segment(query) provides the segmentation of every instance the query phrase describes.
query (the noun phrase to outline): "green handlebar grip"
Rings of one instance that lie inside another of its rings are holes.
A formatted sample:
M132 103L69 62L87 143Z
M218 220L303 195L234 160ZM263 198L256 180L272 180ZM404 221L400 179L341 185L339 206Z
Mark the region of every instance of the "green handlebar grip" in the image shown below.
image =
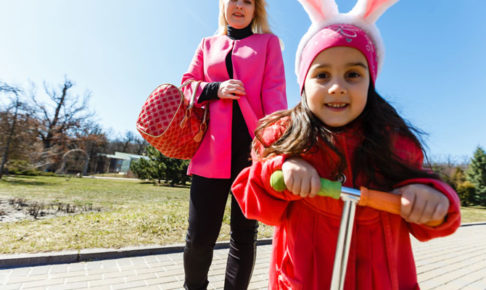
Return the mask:
M285 190L286 188L286 186L284 182L283 173L281 170L276 170L278 171L273 172L270 178L270 184L273 189L279 192L281 192Z
M316 195L330 197L336 199L340 199L341 189L341 183L336 181L332 181L327 179L321 178L321 186L320 190ZM285 190L286 188L284 180L282 170L277 170L271 175L270 182L271 187L276 191L281 192Z
M342 185L340 182L336 181L332 181L324 178L320 178L321 184L321 188L317 194L321 196L325 196L330 197L335 199L339 199L341 193Z

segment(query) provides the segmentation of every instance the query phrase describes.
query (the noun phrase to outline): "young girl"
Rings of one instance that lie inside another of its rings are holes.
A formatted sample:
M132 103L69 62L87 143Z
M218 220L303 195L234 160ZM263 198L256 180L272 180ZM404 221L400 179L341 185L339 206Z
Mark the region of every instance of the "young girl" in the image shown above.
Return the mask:
M338 14L336 3L329 1L301 1L314 22L300 43L296 61L296 71L302 95L301 101L295 108L275 113L263 119L253 142L253 164L239 175L232 187L234 194L247 218L256 219L275 227L269 285L271 289L329 289L342 210L342 201L316 195L320 187L319 176L343 182L345 186L358 188L362 186L402 194L400 216L364 207L357 207L344 288L349 289L419 289L409 234L421 241L452 234L460 224L459 200L456 193L433 174L422 169L423 149L414 131L374 89L378 69L383 57L383 48L374 22L394 1L358 1L358 5L348 14ZM282 169L287 190L282 193L274 190L270 185L270 177L273 172ZM427 226L428 221L445 219L436 227Z

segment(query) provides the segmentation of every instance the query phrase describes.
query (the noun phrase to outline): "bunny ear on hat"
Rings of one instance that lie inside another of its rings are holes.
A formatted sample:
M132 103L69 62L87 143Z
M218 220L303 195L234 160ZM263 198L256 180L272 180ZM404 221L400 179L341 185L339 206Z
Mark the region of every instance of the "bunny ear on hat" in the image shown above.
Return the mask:
M363 20L368 23L375 23L380 16L391 6L399 0L358 0L354 8L347 14L352 15Z
M298 0L304 8L308 15L312 23L313 24L320 23L327 20L332 18L339 14L337 5L334 0Z

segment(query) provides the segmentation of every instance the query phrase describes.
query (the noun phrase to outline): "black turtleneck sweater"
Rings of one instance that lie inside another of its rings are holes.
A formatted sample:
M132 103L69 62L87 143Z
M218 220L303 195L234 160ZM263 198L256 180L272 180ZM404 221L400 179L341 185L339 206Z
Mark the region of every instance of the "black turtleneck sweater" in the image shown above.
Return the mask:
M240 108L237 101L233 100L232 121L232 163L232 177L236 177L236 176L242 168L249 165L249 154L251 142L251 138ZM211 82L205 86L202 93L199 98L198 102L214 100L218 99L218 93L220 82ZM227 36L234 40L240 40L252 35L251 24L245 28L241 29L236 29L229 26L227 28ZM231 80L233 77L232 50L226 55L225 62L229 77ZM209 120L212 122L220 122L225 120Z
M209 100L219 99L217 94L219 89L220 82L211 82L206 85L203 91L198 100L198 103ZM253 33L251 29L251 24L245 28L241 29L236 29L230 26L227 27L227 36L233 40L239 40L243 39L252 35ZM231 55L232 57L232 49L226 56L225 62L229 77L231 80L233 77L233 69Z

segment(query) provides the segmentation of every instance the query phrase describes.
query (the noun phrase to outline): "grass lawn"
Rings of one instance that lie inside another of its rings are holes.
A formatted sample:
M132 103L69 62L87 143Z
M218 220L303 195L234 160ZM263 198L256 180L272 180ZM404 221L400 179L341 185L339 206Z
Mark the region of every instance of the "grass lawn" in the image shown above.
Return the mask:
M0 180L0 198L3 203L14 198L40 202L47 204L63 203L79 206L88 205L102 210L51 218L0 223L0 254L39 252L82 249L87 248L115 248L142 245L166 245L183 243L187 226L189 187L175 187L155 186L150 183L128 180L117 180L82 178L9 176ZM486 221L486 208L481 207L463 208L463 222L473 222ZM229 240L229 201L218 240ZM260 224L259 237L271 237L273 232L271 227Z
M0 254L38 252L81 249L88 248L115 248L140 245L165 245L183 243L187 226L189 187L175 187L157 186L139 181L83 178L9 176L0 180L0 198L4 204L10 199L15 198L46 203L66 203L80 206L88 204L95 208L101 208L100 212L85 212L80 214L33 220L0 223ZM229 240L229 211L230 203L228 203L219 240ZM260 237L271 237L273 232L271 227L260 225Z

